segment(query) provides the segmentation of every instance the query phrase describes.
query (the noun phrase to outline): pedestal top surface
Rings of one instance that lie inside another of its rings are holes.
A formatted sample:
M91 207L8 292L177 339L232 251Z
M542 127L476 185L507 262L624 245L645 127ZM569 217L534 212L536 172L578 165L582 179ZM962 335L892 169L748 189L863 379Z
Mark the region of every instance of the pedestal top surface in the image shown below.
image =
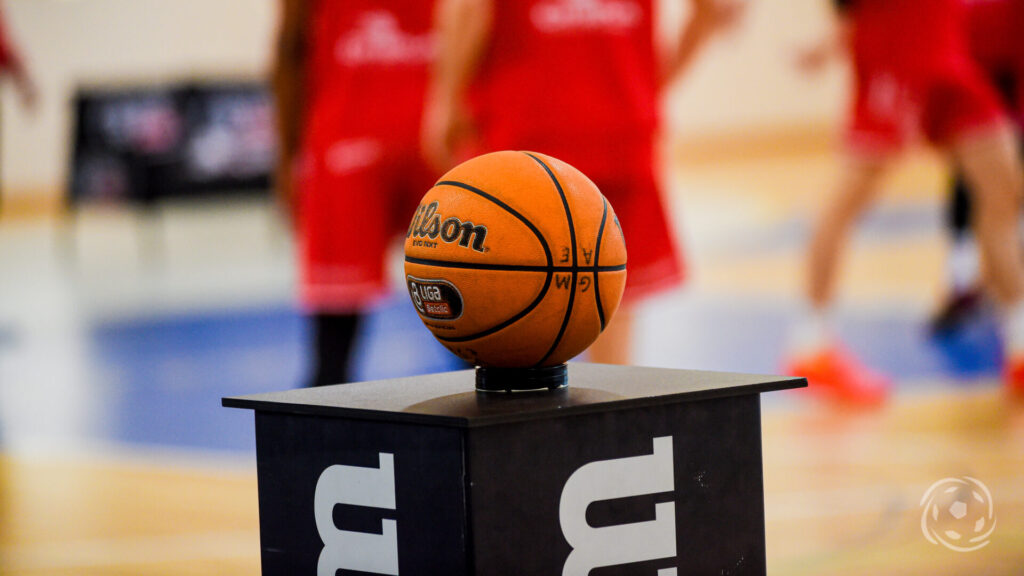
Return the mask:
M259 411L405 422L455 427L472 427L553 417L560 415L640 407L650 405L746 395L807 386L805 378L687 370L578 363L569 363L569 387L551 391L503 393L475 391L475 372L468 370L385 380L372 381L223 398L223 406L252 409Z

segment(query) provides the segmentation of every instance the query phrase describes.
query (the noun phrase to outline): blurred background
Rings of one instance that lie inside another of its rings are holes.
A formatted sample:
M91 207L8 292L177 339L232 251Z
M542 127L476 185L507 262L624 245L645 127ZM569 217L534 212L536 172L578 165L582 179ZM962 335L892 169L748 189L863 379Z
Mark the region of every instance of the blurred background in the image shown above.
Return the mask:
M305 380L309 336L296 300L294 240L272 199L273 107L266 83L279 11L275 0L1 0L7 35L32 73L38 93L34 107L25 107L8 81L0 89L0 574L253 574L260 564L252 414L220 408L220 397L295 388ZM936 339L925 326L944 294L946 245L942 221L947 175L941 157L915 147L886 179L882 198L857 231L841 280L837 325L852 349L897 380L894 399L881 408L853 412L790 393L763 398L769 574L1022 574L1024 563L1024 406L1001 395L1001 357L994 315L983 312L957 332ZM794 66L795 54L827 31L831 7L825 0L751 1L739 27L707 48L684 81L670 89L664 102L663 173L689 268L685 288L641 305L635 359L640 365L760 373L779 373L783 335L801 306L803 256L812 222L839 171L838 142L849 82L846 66L835 66L811 80ZM360 381L445 370L458 366L422 327L405 295L395 252L395 296L371 312L354 360ZM960 554L929 543L921 533L919 500L933 482L967 474L990 488L998 521L989 547ZM687 14L673 2L662 0L667 31Z

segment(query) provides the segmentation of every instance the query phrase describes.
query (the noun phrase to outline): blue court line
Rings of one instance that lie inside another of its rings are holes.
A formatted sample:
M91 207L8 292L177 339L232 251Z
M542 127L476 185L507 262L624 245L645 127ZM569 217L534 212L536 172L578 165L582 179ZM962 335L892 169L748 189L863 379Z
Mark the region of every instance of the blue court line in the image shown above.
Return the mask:
M100 389L109 391L108 409L115 421L110 422L111 439L120 442L234 450L253 450L252 413L221 408L221 397L295 388L305 382L308 348L306 319L293 307L282 305L268 308L210 313L200 313L102 323L91 329L91 347L95 352ZM461 367L457 360L429 335L407 301L393 300L367 317L356 353L355 380L371 380L450 370Z
M293 307L283 304L266 308L191 314L101 323L91 329L91 345L99 368L100 390L106 390L112 440L126 443L246 451L254 450L252 413L221 408L220 397L287 389L299 386L304 379L308 332L303 316ZM893 376L900 386L921 386L923 382L961 382L969 386L980 378L998 375L1001 360L997 324L991 315L981 315L958 333L935 340L924 331L924 319L911 315L885 315L840 311L837 317L838 331L850 348L868 364ZM672 367L759 373L778 373L786 333L795 318L795 308L762 302L694 301L683 298L683 302L658 311L657 322L677 328L670 338L645 343L647 356L670 360L658 364ZM404 298L396 298L371 315L364 325L355 368L358 380L371 380L458 369L462 365L430 336Z

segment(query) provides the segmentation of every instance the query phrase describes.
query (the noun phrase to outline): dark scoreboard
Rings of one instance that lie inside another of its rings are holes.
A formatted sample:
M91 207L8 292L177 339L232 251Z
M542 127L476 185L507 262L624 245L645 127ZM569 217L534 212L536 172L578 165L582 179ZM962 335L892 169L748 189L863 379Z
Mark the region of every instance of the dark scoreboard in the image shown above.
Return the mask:
M272 99L266 85L259 82L236 82L192 83L128 87L82 89L77 93L74 104L74 132L72 140L69 199L72 206L88 203L148 203L170 198L196 198L235 194L266 194L270 186L276 156Z

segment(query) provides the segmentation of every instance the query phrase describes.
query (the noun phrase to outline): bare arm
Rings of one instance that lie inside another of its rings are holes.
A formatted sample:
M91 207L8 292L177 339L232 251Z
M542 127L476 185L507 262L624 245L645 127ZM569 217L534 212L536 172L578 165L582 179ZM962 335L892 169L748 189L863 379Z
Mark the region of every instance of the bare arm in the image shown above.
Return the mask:
M0 76L9 75L14 84L25 107L34 108L38 98L37 88L31 74L7 37L3 22L2 13L0 13Z
M292 169L300 144L302 125L305 78L306 40L304 36L308 9L306 0L281 0L282 12L275 49L275 57L272 70L271 83L275 99L278 143L278 162L275 186L278 202L289 218L294 218L296 203Z
M692 15L684 27L678 44L665 59L662 65L662 84L669 84L686 72L700 51L716 33L733 25L737 20L745 7L742 0L692 0Z
M836 7L834 23L826 35L816 43L800 51L797 55L797 66L806 73L817 73L834 60L842 56L848 52L852 34L852 23L843 4Z
M478 66L490 42L494 0L440 0L435 16L435 26L438 36L438 55L433 67L426 105L422 130L422 144L424 156L437 169L442 171L450 167L456 150L473 132L466 107L466 93L476 74Z

